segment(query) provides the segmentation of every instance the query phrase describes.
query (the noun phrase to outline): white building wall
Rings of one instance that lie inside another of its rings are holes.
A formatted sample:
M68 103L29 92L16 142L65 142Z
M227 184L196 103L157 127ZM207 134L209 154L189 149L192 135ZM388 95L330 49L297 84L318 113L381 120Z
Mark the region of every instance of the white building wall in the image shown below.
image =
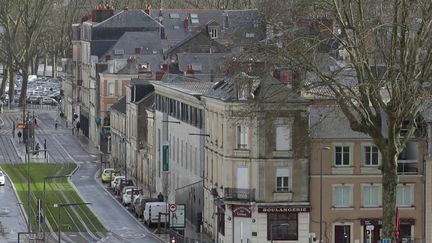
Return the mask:
M158 131L161 131L160 140L161 138L160 144L163 145L163 126L168 125L168 139L169 141L171 136L169 155L168 189L168 202L175 202L175 189L201 180L201 175L202 171L200 157L201 159L200 153L201 151L200 146L200 136L189 135L190 133L201 134L201 129L180 121L175 118L168 116L168 120L171 121L181 122L180 124L163 122L163 113L159 111L155 111L156 141L156 146L159 146L158 138ZM157 176L156 175L157 192L163 192L163 175L160 155L161 148L156 148ZM180 158L183 152L183 165ZM174 145L173 138L175 138L175 148L171 147ZM192 146L192 155L190 152L190 146ZM183 141L183 148L181 148L181 141ZM186 166L186 153L187 155L187 169ZM188 144L188 148L186 150L186 143ZM171 153L175 151L175 156ZM195 148L197 148L196 152L195 156ZM178 138L179 143L176 142ZM198 168L194 169L196 165Z

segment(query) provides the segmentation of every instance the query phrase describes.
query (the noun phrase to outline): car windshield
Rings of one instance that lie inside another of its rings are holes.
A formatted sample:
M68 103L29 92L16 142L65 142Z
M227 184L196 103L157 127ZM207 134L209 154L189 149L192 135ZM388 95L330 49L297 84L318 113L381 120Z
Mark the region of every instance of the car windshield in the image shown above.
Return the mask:
M1 170L0 172L0 176L3 176L3 172Z

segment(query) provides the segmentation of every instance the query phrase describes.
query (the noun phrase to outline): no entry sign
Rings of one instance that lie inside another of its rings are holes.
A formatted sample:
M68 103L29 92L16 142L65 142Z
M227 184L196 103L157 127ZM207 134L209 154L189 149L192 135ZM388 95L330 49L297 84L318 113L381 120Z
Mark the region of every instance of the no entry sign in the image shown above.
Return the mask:
M170 204L169 207L169 209L171 212L175 212L177 209L177 205L175 204Z

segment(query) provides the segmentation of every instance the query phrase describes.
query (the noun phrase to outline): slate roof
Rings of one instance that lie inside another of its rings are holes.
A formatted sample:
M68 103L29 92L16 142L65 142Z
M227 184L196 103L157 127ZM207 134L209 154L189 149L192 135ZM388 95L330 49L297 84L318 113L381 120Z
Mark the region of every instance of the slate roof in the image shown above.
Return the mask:
M338 106L311 106L310 109L309 119L311 137L314 139L371 139L368 135L361 133L353 131L350 127L349 121L346 118Z
M120 98L117 102L112 105L110 109L115 110L120 113L126 114L126 97L124 96Z
M140 64L144 64L149 63L153 72L159 70L160 66L163 62L162 56L158 55L134 55L135 59L135 62L133 63L128 64L117 72L117 74L137 74L138 72L138 67L136 67Z
M146 55L151 54L162 54L162 48L165 46L163 41L160 40L160 34L156 31L148 31L144 32L125 32L122 36L104 55L110 55L114 58L121 58L128 57L131 55L135 55L135 48L141 48L140 54ZM123 55L115 53L115 50L123 50L124 54Z
M242 45L246 44L255 43L265 38L265 25L260 21L262 21L259 14L259 11L255 9L247 9L243 10L224 10L225 18L228 20L227 25L222 33L222 37L238 45ZM251 34L253 33L253 37L246 37L246 33ZM223 23L222 21L218 23Z
M201 67L201 70L195 70L194 74L197 79L203 80L210 81L211 77L211 71L213 71L213 75L214 79L219 79L224 76L224 64L229 61L230 61L233 55L232 53L211 53L213 54L207 53L178 53L177 56L178 57L179 69L184 72L188 69L188 65L197 65Z
M107 51L113 46L114 46L117 41L118 40L100 40L96 41L91 41L91 51L90 49L91 55L98 56L98 58L102 58Z
M224 101L233 102L249 102L253 99L259 99L267 103L271 103L296 102L307 102L307 100L298 96L290 87L286 86L278 80L271 77L264 79L258 77L248 76L245 72L234 77L228 77L214 84L213 88L204 96L210 97ZM239 88L243 87L248 87L247 90L244 94L247 96L247 100L239 100Z
M163 19L162 23L164 27L166 37L168 41L172 44L174 44L186 38L186 37L202 30L205 25L212 20L214 20L221 23L222 19L222 10L196 9L164 9L161 11ZM190 20L190 13L198 15L199 23L194 24L189 22L187 30L184 25L184 20L187 16ZM159 19L160 10L151 10L150 15L155 19Z
M161 27L160 23L156 20L150 16L146 14L143 10L122 10L106 20L94 25L95 28L157 28Z
M163 79L159 82L151 82L155 85L158 85L176 90L183 93L195 96L200 96L206 93L213 87L214 83L210 82L201 81L197 79L182 76L174 75L164 75Z

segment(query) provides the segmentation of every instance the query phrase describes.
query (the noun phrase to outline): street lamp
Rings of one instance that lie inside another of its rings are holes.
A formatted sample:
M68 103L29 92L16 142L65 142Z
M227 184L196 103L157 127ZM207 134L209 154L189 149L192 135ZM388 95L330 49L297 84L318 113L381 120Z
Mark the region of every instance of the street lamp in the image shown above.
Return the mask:
M276 226L287 226L288 228L289 224L287 223L284 223L280 224L271 224L270 227L270 237L271 243L273 243L273 227Z
M323 222L323 201L322 203L323 197L323 162L322 164L323 151L328 150L330 150L330 147L322 147L321 151L320 152L320 238L319 243L322 243L323 241L322 220Z
M68 203L54 204L53 206L56 208L58 208L58 220L57 224L58 228L58 243L61 243L61 222L60 218L61 216L60 211L62 207L69 207L73 206L88 205L92 203L86 202L75 202L73 203Z
M48 176L44 177L43 192L43 213L45 225L46 225L46 219L47 221L46 212L46 181L49 180L60 178L68 178L72 176L70 175L59 175L55 176ZM43 231L43 237L45 240L45 228Z

